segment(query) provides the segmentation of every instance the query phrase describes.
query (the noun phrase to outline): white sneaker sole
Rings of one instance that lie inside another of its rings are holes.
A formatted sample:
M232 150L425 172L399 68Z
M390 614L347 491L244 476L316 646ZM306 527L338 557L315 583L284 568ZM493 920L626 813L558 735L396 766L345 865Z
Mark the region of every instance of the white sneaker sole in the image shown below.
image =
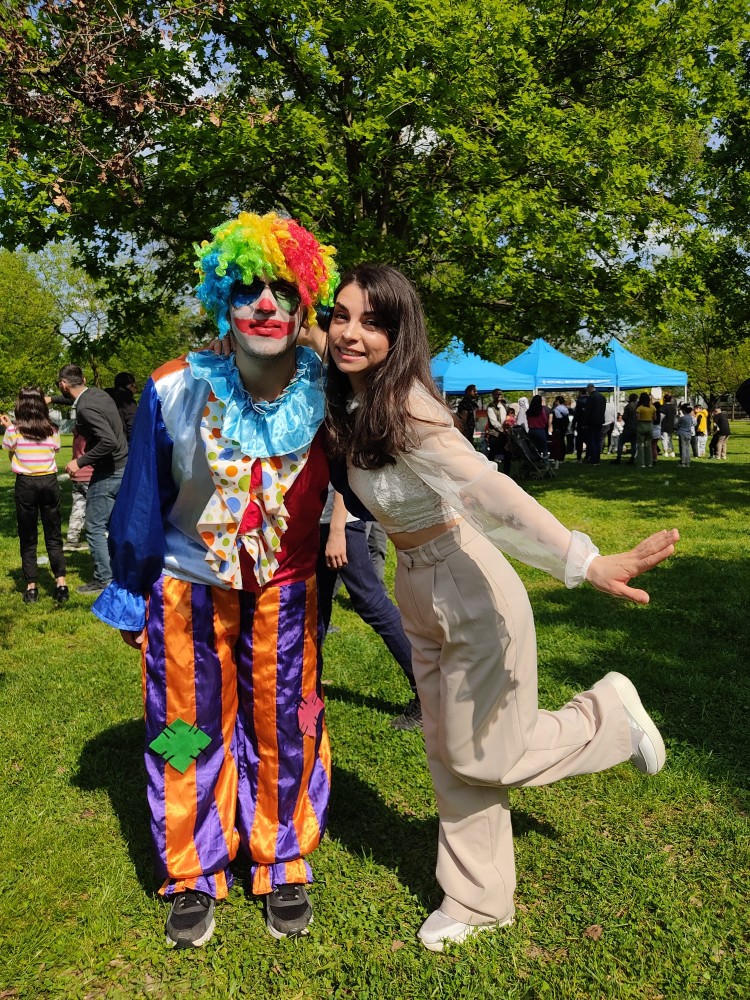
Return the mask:
M657 727L646 711L641 701L636 688L628 678L617 672L609 672L603 679L614 687L624 707L649 740L653 749L654 765L642 768L633 760L634 765L644 773L655 775L663 768L666 757L665 745Z
M304 929L293 933L285 933L272 926L267 917L266 926L271 936L278 940L282 940L288 938L293 938L305 936L310 933L310 926L314 919L312 915L310 920Z
M169 948L176 948L180 946L184 948L190 947L197 948L202 946L210 940L215 930L215 920L213 916L207 929L201 937L190 943L173 940L169 935L165 935L166 943Z
M514 918L510 917L504 920L488 924L473 925L463 924L456 922L456 931L447 930L441 937L435 939L431 938L427 939L418 932L419 939L425 948L433 952L442 952L446 944L462 943L471 937L485 931L489 931L512 925Z

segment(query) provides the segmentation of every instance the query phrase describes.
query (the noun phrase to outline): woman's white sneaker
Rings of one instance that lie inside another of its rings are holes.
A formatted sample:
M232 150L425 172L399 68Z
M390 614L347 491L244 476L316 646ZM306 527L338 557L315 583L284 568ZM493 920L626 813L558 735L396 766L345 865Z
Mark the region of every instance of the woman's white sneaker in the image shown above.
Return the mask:
M418 932L419 939L428 950L438 952L442 951L446 943L459 943L480 932L494 929L512 924L514 917L509 917L504 920L489 923L472 925L454 919L438 908L430 914L423 924Z
M628 678L617 672L609 672L603 679L614 687L624 707L630 728L632 750L631 761L637 769L646 774L653 775L659 772L665 764L666 753L663 740L656 726L642 704L636 688Z

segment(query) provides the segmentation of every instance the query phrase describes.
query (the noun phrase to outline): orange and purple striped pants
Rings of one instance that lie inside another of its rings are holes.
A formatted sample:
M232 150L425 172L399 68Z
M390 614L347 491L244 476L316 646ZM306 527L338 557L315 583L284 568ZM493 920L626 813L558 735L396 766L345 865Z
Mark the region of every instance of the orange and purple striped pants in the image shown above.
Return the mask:
M164 896L194 888L219 899L225 897L233 881L229 866L241 844L253 862L252 891L257 894L269 893L276 885L313 881L306 857L318 844L325 829L330 789L330 751L322 707L320 638L315 578L253 593L194 584L163 576L151 589L143 663L143 685L146 725L146 764L152 837ZM211 741L183 774L148 746L177 718L200 729Z

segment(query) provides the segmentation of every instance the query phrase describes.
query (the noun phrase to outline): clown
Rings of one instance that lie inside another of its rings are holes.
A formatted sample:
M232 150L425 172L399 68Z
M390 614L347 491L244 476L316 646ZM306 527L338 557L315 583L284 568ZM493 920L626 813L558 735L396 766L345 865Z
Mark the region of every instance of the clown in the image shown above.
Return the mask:
M201 281L195 292L235 352L228 358L205 352L191 353L158 369L144 388L135 422L128 465L110 525L114 580L95 603L94 612L142 653L146 727L146 764L152 837L164 896L172 901L165 932L169 946L198 947L214 933L214 901L225 897L232 883L230 864L241 845L252 860L252 892L265 896L267 929L276 937L305 934L313 914L305 886L313 877L306 856L317 846L325 828L330 784L330 758L320 683L320 647L315 580L319 517L327 494L328 468L321 442L323 368L313 350L296 344L300 333L332 299L337 278L332 252L293 220L245 213L213 230L213 239L196 248Z

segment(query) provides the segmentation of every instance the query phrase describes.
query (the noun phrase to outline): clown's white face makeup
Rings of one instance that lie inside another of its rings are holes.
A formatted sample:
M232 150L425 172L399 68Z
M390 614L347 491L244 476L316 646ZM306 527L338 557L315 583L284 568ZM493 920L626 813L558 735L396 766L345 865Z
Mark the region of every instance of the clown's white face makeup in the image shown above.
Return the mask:
M301 327L303 312L296 287L283 282L266 283L257 278L250 286L238 283L232 288L229 313L232 337L236 350L256 359L270 359L278 357L294 347Z
M329 328L328 345L331 358L338 368L348 376L355 393L364 387L367 375L386 360L390 346L388 333L378 326L368 300L367 293L358 284L350 283L339 291Z

